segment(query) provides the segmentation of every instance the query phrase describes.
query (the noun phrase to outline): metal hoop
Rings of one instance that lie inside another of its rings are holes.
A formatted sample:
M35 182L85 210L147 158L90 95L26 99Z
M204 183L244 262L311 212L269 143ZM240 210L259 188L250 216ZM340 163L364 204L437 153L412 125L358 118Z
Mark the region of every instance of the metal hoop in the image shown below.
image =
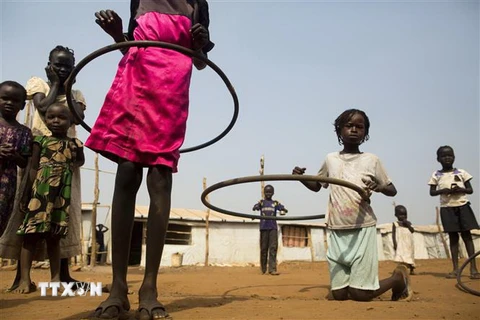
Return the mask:
M222 70L210 60L199 53L187 48L177 45L169 43L156 41L130 41L126 42L116 43L99 49L93 52L80 61L72 71L65 83L66 99L69 107L76 120L89 132L91 132L91 127L86 124L78 115L73 105L72 87L78 73L90 62L98 57L110 52L125 48L136 47L156 47L173 50L199 60L203 62L215 71L221 78L232 96L234 104L234 112L231 120L227 128L216 137L206 142L193 147L180 149L180 153L186 153L202 149L213 144L223 138L233 127L238 117L239 109L239 104L237 95L229 80Z
M357 192L364 200L369 201L369 194L362 188L354 184L347 181L333 178L308 175L299 175L278 174L274 175L269 175L251 176L243 177L222 181L211 186L204 190L201 196L201 200L204 205L210 209L215 211L229 215L246 218L253 219L278 220L303 220L320 219L325 218L325 214L289 217L277 216L262 216L242 213L226 210L213 205L206 200L206 198L211 192L228 186L253 182L264 181L279 181L283 180L296 181L314 181L338 185L349 188Z

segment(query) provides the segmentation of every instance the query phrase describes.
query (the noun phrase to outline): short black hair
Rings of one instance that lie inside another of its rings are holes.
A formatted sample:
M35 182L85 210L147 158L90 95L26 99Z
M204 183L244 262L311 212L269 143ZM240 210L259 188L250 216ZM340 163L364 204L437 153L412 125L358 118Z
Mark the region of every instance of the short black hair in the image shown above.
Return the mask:
M57 45L55 48L50 51L49 57L49 61L51 61L53 57L53 54L57 52L64 52L70 54L72 54L71 55L73 59L73 63L75 64L75 61L74 50L67 47L61 46L62 45Z
M265 186L264 189L264 190L268 187L272 188L273 191L274 189L274 187L270 184L269 184Z
M342 145L343 143L341 136L341 131L342 129L354 115L358 113L359 114L363 116L365 123L365 134L361 142L362 143L368 140L369 138L369 132L370 122L368 117L364 111L356 109L348 109L341 114L337 117L334 123L335 130L339 144Z
M4 87L4 86L8 86L13 87L20 90L21 91L24 98L22 99L25 100L27 99L27 94L26 90L23 85L15 81L8 80L1 83L0 84L0 89Z
M438 158L440 155L441 150L446 149L452 149L450 150L454 151L452 147L448 145L443 145L445 146L441 146L437 149L436 153Z
M397 216L397 211L399 210L403 210L406 214L407 212L407 210L405 206L401 205L396 205L395 208L395 216Z

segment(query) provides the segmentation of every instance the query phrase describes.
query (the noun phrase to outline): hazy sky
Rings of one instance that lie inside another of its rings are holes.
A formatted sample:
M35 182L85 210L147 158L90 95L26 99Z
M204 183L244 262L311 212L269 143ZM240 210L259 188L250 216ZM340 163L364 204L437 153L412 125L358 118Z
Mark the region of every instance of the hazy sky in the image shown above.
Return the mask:
M351 1L347 2L297 1L210 1L211 38L216 45L209 57L226 73L238 93L240 104L240 113L237 123L230 134L212 147L181 156L178 173L174 175L173 207L205 209L200 200L203 176L209 185L227 179L258 174L260 156L265 155L265 174L289 174L295 165L307 167L307 174L316 174L327 153L340 150L332 124L335 118L346 109L357 108L365 111L371 120L370 139L360 150L378 154L399 193L393 198L375 194L371 202L381 224L394 221L392 202L405 205L414 224L430 224L435 222L435 208L439 203L438 197L430 197L427 183L433 171L440 168L436 160L436 149L442 145L452 145L456 154L456 165L473 175L474 194L470 198L478 220L479 210L479 2L441 1ZM129 1L21 1L1 0L1 80L16 80L24 85L31 76L44 77L49 51L59 44L74 49L77 62L93 51L111 43L111 39L94 23L94 11L113 8L124 20L125 29L129 15ZM190 115L184 147L196 145L212 138L223 130L231 118L233 105L227 89L212 70L207 69L192 75ZM79 74L75 87L83 92L87 100L86 122L93 126L122 54L114 52L95 60ZM319 214L326 211L328 191L313 193L297 182L273 182L276 198L285 204L291 215ZM213 205L247 213L260 196L259 182L220 190L210 195ZM101 205L110 205L113 190L114 174L101 174ZM93 171L82 170L83 202L93 202ZM137 199L138 205L148 205L148 196L144 182ZM101 170L116 171L115 164L101 157ZM88 149L86 167L93 168L93 153ZM79 138L85 141L89 133L79 127Z

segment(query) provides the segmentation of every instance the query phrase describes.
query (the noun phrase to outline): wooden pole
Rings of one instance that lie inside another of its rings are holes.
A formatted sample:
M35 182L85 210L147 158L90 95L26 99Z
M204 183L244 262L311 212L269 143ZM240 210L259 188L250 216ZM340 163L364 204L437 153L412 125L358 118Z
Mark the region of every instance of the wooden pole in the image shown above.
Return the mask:
M438 207L436 207L436 222L438 231L440 234L441 239L444 247L445 253L446 251L447 258L451 258L450 252L446 241L444 233L442 231L440 224L440 212Z
M94 157L95 173L94 194L94 198L92 206L91 228L92 232L91 237L91 245L90 266L94 268L96 261L96 228L97 212L97 208L99 196L99 172L98 159L98 155L96 152Z
M207 266L209 265L209 222L210 210L211 209L207 208L206 219L206 224L205 226L206 230L205 239L206 243L205 256L205 261L204 265ZM203 189L204 191L207 187L206 177L204 177L203 180ZM206 197L206 201L208 202L208 194Z
M265 159L263 154L260 159L260 168L259 172L262 177L264 174L264 165ZM260 182L261 186L261 199L264 199L264 193L265 181L262 181Z

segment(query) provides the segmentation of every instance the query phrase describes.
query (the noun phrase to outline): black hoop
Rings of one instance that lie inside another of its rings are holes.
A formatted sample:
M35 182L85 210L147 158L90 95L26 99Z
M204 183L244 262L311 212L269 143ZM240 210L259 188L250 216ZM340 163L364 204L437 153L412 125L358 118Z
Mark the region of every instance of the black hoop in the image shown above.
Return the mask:
M277 181L281 180L298 181L314 181L338 185L349 188L357 192L364 200L369 201L369 194L362 188L354 184L347 181L333 178L309 175L299 175L277 174L275 175L264 175L243 177L222 181L211 186L204 190L201 196L201 200L204 205L210 209L215 211L229 215L246 218L253 219L278 220L308 220L325 218L324 214L317 215L299 216L283 217L285 216L262 216L250 214L240 213L223 209L215 206L208 202L206 198L211 192L228 186L253 182L264 181Z
M466 266L473 261L476 257L480 255L480 251L478 251L475 253L467 259L459 269L457 275L457 285L462 289L465 291L474 295L480 296L480 291L475 290L468 287L463 283L461 279L462 273Z
M90 54L80 61L73 70L65 83L66 97L67 102L70 109L77 121L89 132L91 132L91 127L86 124L79 116L73 106L72 86L78 73L90 62L98 57L110 52L125 48L136 47L156 47L173 50L188 56L199 60L203 62L215 71L221 78L227 87L234 101L234 112L231 120L227 128L216 137L202 144L192 147L180 149L180 153L185 153L195 151L211 145L223 138L233 127L238 117L239 109L239 105L238 98L234 89L227 77L221 69L211 61L203 55L192 50L181 46L169 43L156 41L129 41L127 42L116 43L99 49Z

